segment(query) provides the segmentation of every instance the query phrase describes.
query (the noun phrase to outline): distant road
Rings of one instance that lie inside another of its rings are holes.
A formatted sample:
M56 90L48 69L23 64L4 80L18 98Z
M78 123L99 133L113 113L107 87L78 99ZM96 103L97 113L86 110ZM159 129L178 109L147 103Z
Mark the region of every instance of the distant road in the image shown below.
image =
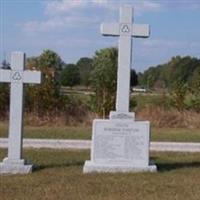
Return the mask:
M91 145L91 141L89 140L73 140L53 139L24 139L23 142L23 147L26 148L42 148L61 149L74 149L72 150L90 149ZM172 142L151 142L150 146L150 150L153 151L163 151L182 152L200 152L200 143L192 143ZM7 148L8 146L8 139L6 138L0 138L0 148Z

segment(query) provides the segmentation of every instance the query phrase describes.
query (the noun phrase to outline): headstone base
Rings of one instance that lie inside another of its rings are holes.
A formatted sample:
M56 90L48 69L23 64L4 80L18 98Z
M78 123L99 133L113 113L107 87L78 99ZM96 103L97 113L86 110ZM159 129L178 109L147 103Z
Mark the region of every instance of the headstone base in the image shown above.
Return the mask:
M113 165L103 164L95 163L91 161L86 161L83 169L83 173L90 173L94 172L105 173L110 172L108 173L127 172L157 172L157 168L156 165L150 165L146 167L147 166L140 166L122 165Z
M93 132L92 136L91 157L91 161L86 161L83 169L83 173L100 172L104 173L105 172L142 172L146 171L151 172L157 172L157 167L149 161L149 155L150 125L150 121L134 121L132 117L123 119L124 117L121 119L117 117L116 119L112 118L107 120L95 119L93 122Z
M1 164L0 162L0 174L27 174L32 172L32 170L33 166L29 164L25 164L25 161L23 159L19 160L11 160L7 158L5 158Z

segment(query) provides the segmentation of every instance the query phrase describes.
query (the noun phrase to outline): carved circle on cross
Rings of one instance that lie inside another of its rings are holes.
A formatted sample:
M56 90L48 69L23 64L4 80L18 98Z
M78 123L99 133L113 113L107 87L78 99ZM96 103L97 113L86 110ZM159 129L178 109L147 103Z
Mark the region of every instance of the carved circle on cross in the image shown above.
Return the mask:
M11 77L12 81L17 82L21 82L23 77L23 73L20 71L13 71Z
M125 35L131 35L132 29L132 25L127 23L121 23L120 26L120 34Z
M130 31L130 30L127 24L124 24L121 29L122 32L125 33L129 33Z

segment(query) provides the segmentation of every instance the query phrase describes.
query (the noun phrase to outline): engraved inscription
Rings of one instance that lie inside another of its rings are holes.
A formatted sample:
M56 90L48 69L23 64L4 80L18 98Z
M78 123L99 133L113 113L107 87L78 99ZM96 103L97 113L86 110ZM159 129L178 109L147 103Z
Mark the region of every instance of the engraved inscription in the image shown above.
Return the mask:
M119 136L114 137L110 135L105 135L104 137L98 136L96 139L96 144L95 142L97 155L96 156L100 159L105 159L105 154L107 159L116 159L123 158L124 156L124 148L125 142L123 141L125 137Z
M128 115L123 113L119 113L119 114L114 115L113 114L112 119L131 119L134 118L130 115Z
M94 148L93 157L96 162L105 162L116 163L114 162L121 163L143 163L148 164L148 153L149 134L148 129L146 124L138 126L138 122L133 123L117 122L118 123L110 122L105 123L97 123L96 126L94 138Z

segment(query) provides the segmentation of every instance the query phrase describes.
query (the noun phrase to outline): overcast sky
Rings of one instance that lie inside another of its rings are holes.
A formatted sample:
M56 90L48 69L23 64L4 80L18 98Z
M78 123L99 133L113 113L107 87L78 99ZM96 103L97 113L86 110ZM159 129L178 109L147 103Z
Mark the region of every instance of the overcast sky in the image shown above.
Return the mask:
M40 55L43 49L51 49L58 53L66 63L75 63L81 57L92 57L95 51L106 47L117 46L119 38L105 37L100 34L100 24L103 22L117 22L119 19L119 5L128 3L134 6L134 23L139 23L150 24L151 28L151 37L146 39L133 38L133 58L132 67L138 71L142 71L153 65L161 64L168 61L172 56L181 55L188 55L200 58L200 0L120 0L32 0L0 0L0 62L5 56L9 60L11 51L24 51L28 57Z

